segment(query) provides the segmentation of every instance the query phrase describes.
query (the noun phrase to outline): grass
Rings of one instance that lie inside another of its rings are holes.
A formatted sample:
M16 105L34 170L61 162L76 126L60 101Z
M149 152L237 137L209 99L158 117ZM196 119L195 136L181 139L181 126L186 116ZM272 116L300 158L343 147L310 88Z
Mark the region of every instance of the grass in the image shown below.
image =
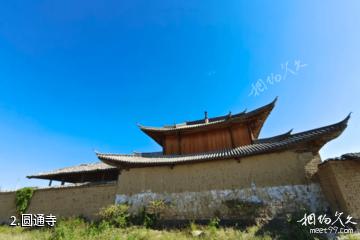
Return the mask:
M199 225L192 221L186 226L175 228L163 229L160 223L161 213L165 206L162 202L154 202L150 208L145 208L137 214L130 214L128 205L111 205L104 208L99 212L99 219L95 222L90 222L81 218L59 219L54 228L27 228L4 226L0 226L0 240L72 240L79 240L83 239L92 240L143 240L152 239L161 240L174 239L178 240L193 239L217 239L228 240L237 239L248 240L252 239L257 240L269 240L271 239L284 240L290 239L297 240L307 239L312 240L324 240L328 238L323 234L310 234L310 227L303 227L297 221L303 214L300 212L291 214L285 218L276 218L266 221L255 223L252 220L244 225L238 222L239 227L220 227L220 218L215 218L210 220L207 225ZM347 240L351 240L360 239L360 235L353 234L351 235L341 235L338 239Z
M50 239L51 233L50 231L46 230L29 230L19 227L0 226L0 240L8 240L6 239L13 240L36 240L46 240Z
M125 228L107 227L96 226L88 223L71 220L60 222L55 229L46 229L42 230L36 229L31 230L17 227L0 226L0 239L13 240L46 240L71 240L85 239L94 240L138 240L157 239L161 240L174 239L178 240L193 239L244 239L244 240L249 239L273 239L269 236L255 236L256 227L252 227L243 231L237 230L233 228L219 228L214 231L214 228L202 227L197 228L203 233L199 236L193 236L190 228L179 230L156 230L138 226L134 226Z
M250 239L258 240L262 239L267 240L274 239L283 239L285 236L275 236L268 233L258 234L262 227L256 225L248 227L244 229L216 227L214 224L206 226L200 226L190 222L189 227L182 229L178 229L158 230L147 228L143 226L131 226L124 228L118 228L111 225L106 222L96 223L88 223L81 219L77 218L73 219L63 220L59 221L55 228L30 229L18 227L0 226L0 240L78 240L82 239L97 240L145 240L150 239L163 240L174 239L178 240L195 239L222 239L226 240L235 239L241 239L245 240ZM349 240L360 239L360 235L343 235L340 239ZM197 236L192 236L195 231L202 233Z

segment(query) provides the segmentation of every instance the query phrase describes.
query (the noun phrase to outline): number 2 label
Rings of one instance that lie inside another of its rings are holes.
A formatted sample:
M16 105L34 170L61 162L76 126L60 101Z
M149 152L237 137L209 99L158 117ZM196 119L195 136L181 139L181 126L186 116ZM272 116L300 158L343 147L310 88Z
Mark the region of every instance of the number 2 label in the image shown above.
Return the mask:
M10 222L10 226L17 226L16 222L17 218L15 216L11 216L10 219L12 219L11 224Z

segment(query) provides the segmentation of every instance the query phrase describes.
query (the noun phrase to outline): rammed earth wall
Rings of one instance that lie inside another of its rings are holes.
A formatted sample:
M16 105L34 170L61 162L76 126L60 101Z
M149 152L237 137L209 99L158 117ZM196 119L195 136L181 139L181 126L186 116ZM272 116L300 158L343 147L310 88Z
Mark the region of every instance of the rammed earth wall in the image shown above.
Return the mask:
M36 190L29 206L28 213L36 213L53 214L60 217L83 216L94 220L99 209L115 202L120 203L127 203L131 205L131 210L135 212L153 200L163 200L168 206L163 212L164 219L178 220L185 219L207 219L217 216L230 219L244 216L244 212L248 214L257 214L256 209L250 203L270 215L275 215L297 210L301 207L306 207L313 211L322 210L328 207L327 199L334 211L339 210L359 219L360 165L358 161L332 161L321 165L318 172L319 155L307 152L303 153L290 152L284 152L248 157L240 160L233 159L165 167L135 168L121 171L118 183L96 184L45 188ZM0 192L0 223L9 223L9 216L16 215L15 206L15 192ZM318 177L321 181L320 187Z
M31 213L36 214L40 213L47 214L52 214L58 217L72 217L83 216L90 219L94 219L97 218L97 214L101 208L114 203L116 190L116 183L108 183L106 184L92 184L76 186L70 186L46 188L35 190L34 194L31 200L27 213ZM16 215L15 206L15 192L8 192L4 193L0 193L0 223L9 223L9 216Z
M320 165L319 170L319 176L322 188L330 204L333 211L343 212L350 215L356 219L360 220L360 160L345 160L343 161L329 161Z
M225 218L235 218L233 206L251 202L257 205L266 205L266 211L272 215L297 210L302 206L315 210L325 209L327 205L315 176L320 157L309 152L301 153L286 151L286 152L267 154L244 158L240 160L234 159L179 165L171 167L166 166L146 168L135 168L122 171L119 177L116 200L117 203L130 203L132 211L137 211L153 200L164 200L169 206L163 216L166 219L207 219L218 215Z
M8 223L10 219L9 220L10 216L16 215L15 195L15 192L0 192L0 224L3 223Z

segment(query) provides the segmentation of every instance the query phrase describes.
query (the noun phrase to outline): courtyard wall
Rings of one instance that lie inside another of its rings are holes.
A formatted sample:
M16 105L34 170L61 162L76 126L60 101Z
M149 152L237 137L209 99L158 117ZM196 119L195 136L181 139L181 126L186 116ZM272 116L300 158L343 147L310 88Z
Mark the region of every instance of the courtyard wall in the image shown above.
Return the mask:
M350 215L355 218L360 220L360 160L329 160L320 165L318 173L322 189L327 198L332 210L335 211L343 212Z
M114 203L117 184L114 182L111 183L101 184L85 184L78 186L68 186L44 188L35 190L27 211L27 213L40 214L52 214L58 217L73 217L82 216L89 219L97 219L97 214L101 208ZM2 192L0 195L0 223L9 223L10 217L16 215L15 196L15 192Z
M251 208L249 205L259 206L270 215L276 215L291 211L295 211L303 207L315 210L324 209L328 206L316 177L317 167L321 161L319 155L308 152L299 152L286 151L254 156L238 159L217 160L204 162L171 166L162 166L142 168L135 168L121 171L119 178L116 196L116 203L127 203L132 206L131 210L135 212L147 206L155 200L164 201L168 206L163 215L163 219L208 219L218 216L222 218L238 218L233 213L242 214L240 210L236 211L236 206L247 206Z

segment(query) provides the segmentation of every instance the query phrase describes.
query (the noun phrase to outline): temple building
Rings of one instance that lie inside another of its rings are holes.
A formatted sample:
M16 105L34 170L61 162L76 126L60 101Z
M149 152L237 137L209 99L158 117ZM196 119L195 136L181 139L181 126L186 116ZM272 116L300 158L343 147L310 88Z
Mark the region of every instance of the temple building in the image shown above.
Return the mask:
M31 178L54 180L64 183L108 184L110 192L104 200L120 204L125 203L131 206L131 211L137 211L154 200L163 200L168 206L163 215L164 219L209 219L217 216L223 219L243 218L243 212L235 207L242 204L261 206L272 216L298 210L301 206L316 211L343 206L333 197L329 200L330 193L323 190L319 175L319 168L330 168L332 163L323 163L318 152L326 143L339 136L347 126L350 115L334 124L297 133L287 132L267 138L259 138L261 130L276 103L276 99L270 103L251 111L209 118L206 112L203 119L159 127L150 127L139 125L139 129L160 145L162 150L158 152L126 154L103 153L95 152L101 163L87 164L29 176ZM322 174L322 181L325 181L327 174Z

